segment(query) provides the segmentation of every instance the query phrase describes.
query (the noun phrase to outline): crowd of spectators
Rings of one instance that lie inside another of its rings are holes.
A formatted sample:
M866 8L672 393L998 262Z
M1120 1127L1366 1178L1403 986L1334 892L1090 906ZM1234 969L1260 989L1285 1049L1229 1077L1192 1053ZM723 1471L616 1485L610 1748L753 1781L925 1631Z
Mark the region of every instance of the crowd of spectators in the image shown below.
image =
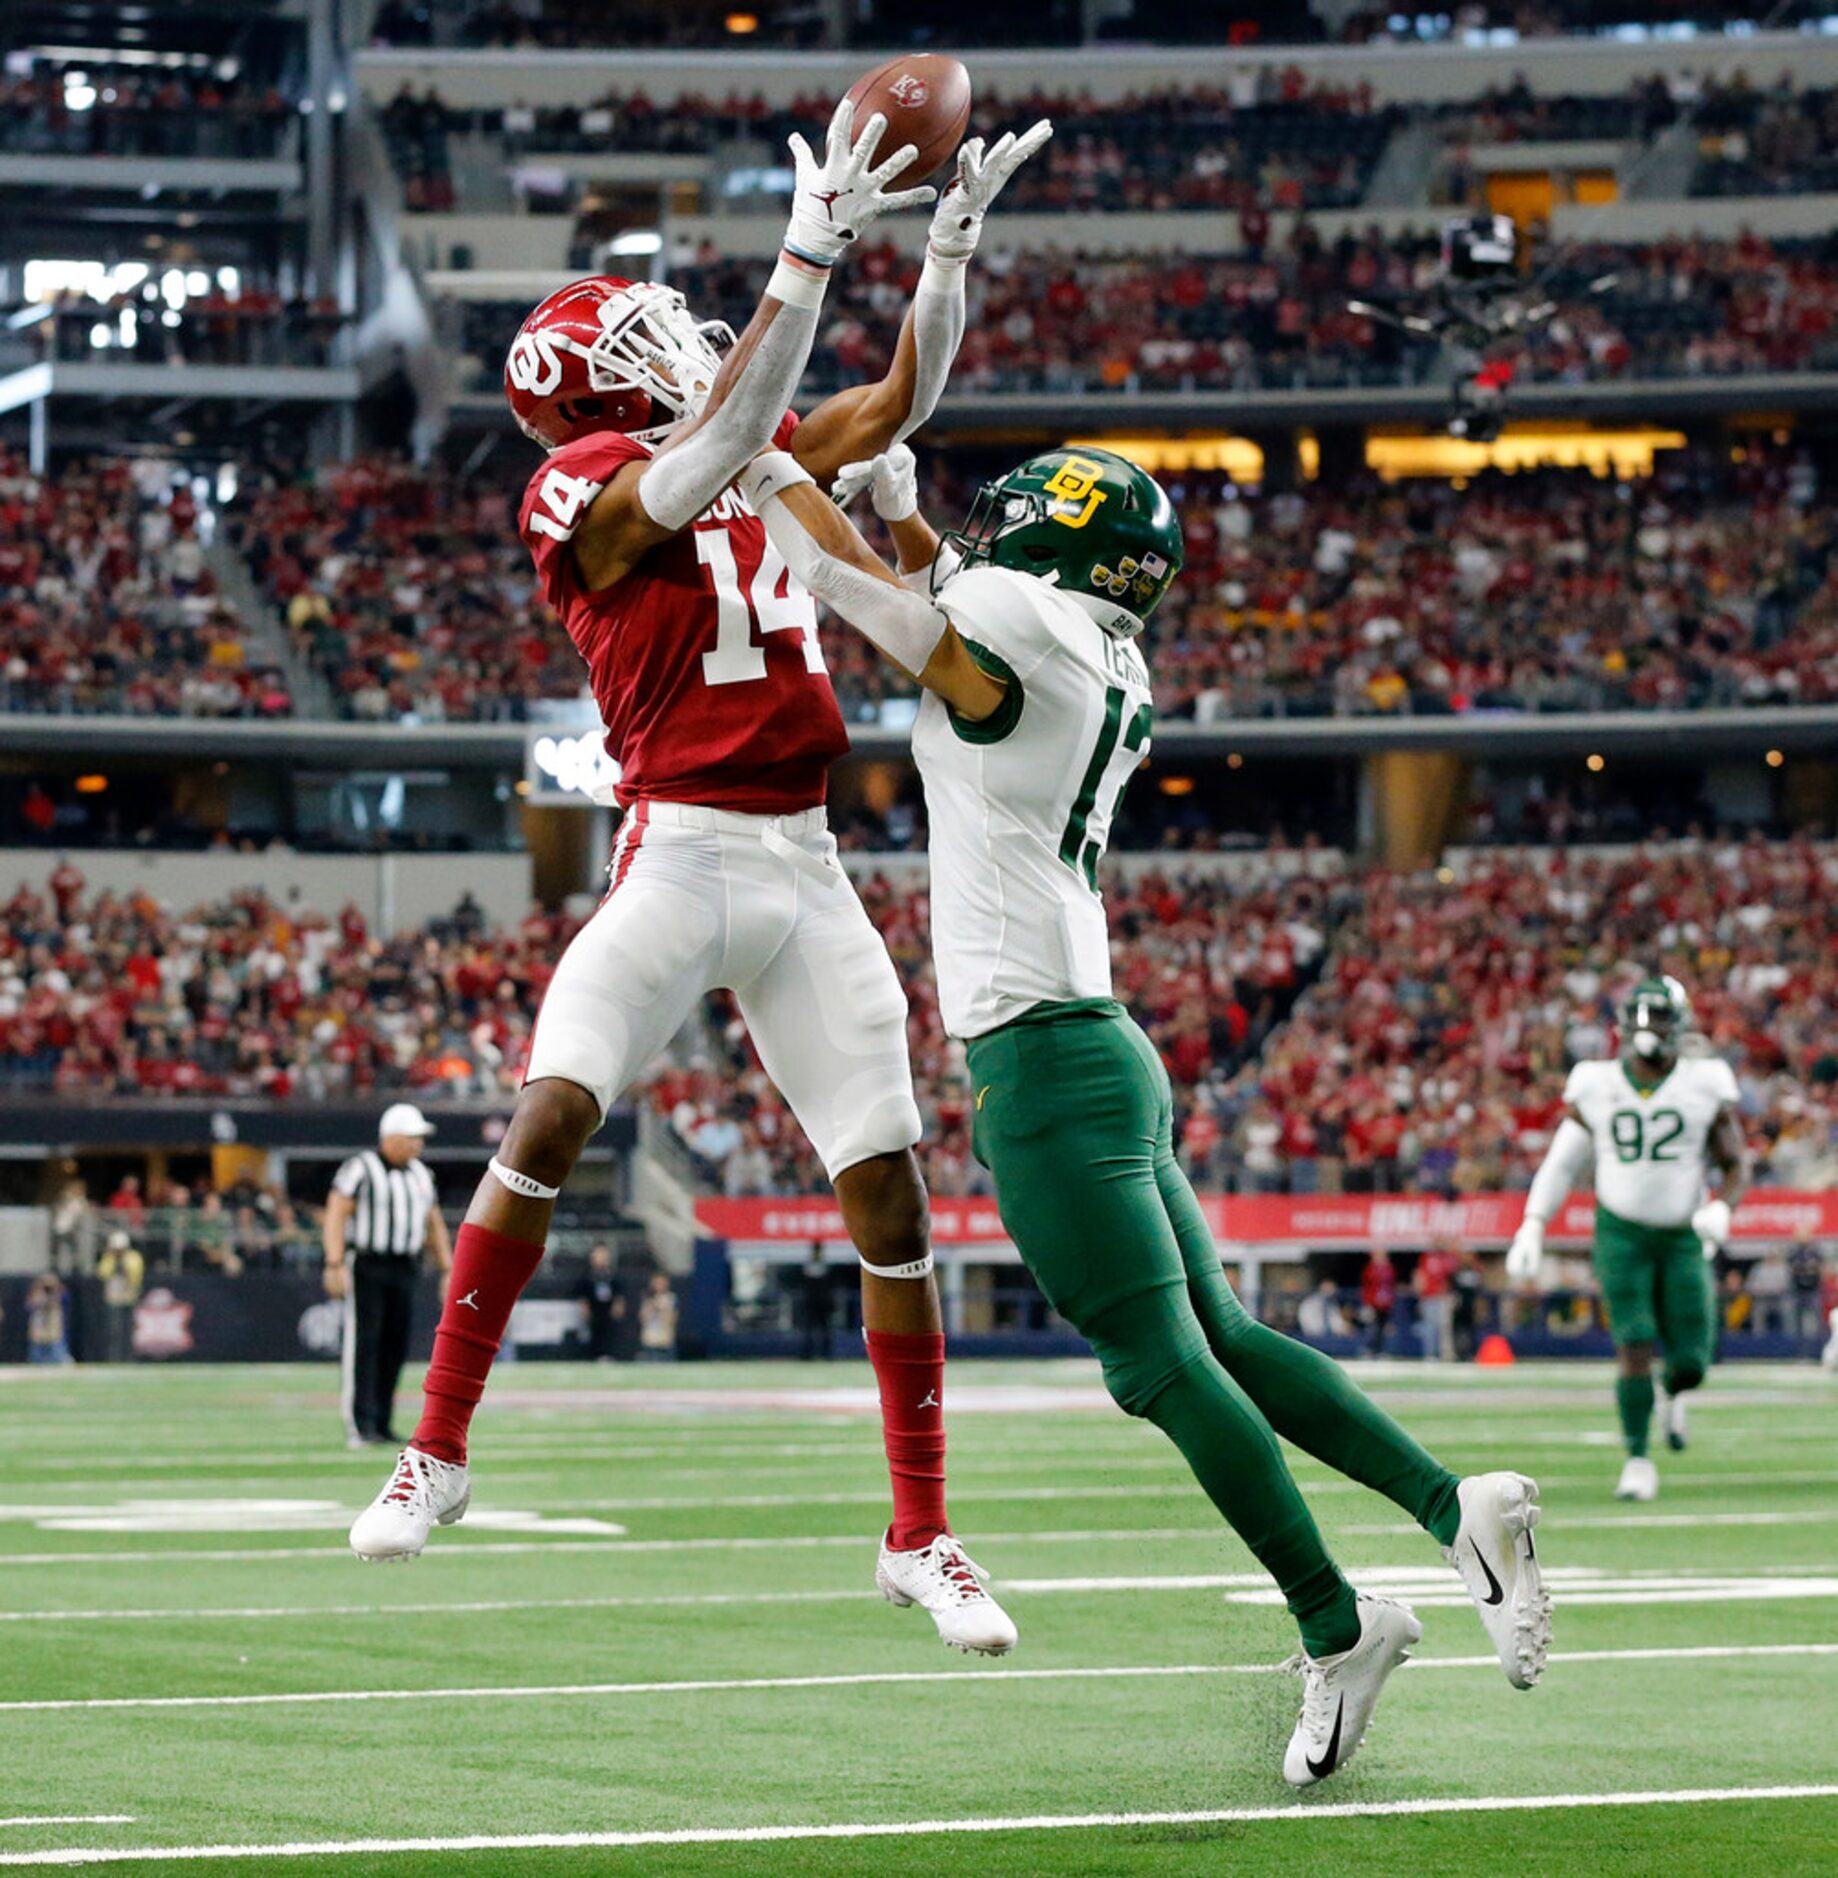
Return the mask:
M1430 382L1438 362L1437 348L1350 308L1351 300L1419 311L1439 279L1435 240L1348 234L1327 243L1306 223L1279 245L1247 218L1245 250L1234 254L1099 254L1073 250L1015 251L992 240L967 278L967 328L951 381L951 393L1115 394L1415 387ZM1570 244L1538 257L1539 288L1558 303L1554 316L1494 349L1519 384L1612 385L1630 380L1838 369L1838 240L1771 241L1748 232L1733 240L1678 239L1632 247ZM812 391L829 391L880 374L891 357L919 264L882 243L853 253L832 290L804 384ZM669 273L697 312L744 326L765 287L771 261L725 258L706 245ZM472 384L494 385L526 305L489 301L449 303L448 322Z
M1718 197L1825 192L1838 188L1838 90L1797 89L1790 73L1783 73L1773 87L1759 90L1740 78L1726 86L1708 86L1692 117L1699 134L1699 164L1691 186L1693 195Z
M392 458L361 458L289 479L270 474L247 481L231 526L262 585L282 609L295 644L324 673L344 713L368 721L469 721L522 718L535 698L579 695L585 672L566 635L536 591L529 556L516 535L516 488L498 482L463 482Z
M0 908L0 1088L71 1095L254 1096L305 1101L396 1092L452 1096L502 1095L517 1088L536 1004L574 925L537 912L515 932L494 932L470 899L427 929L390 936L374 934L354 907L334 915L281 907L254 890L176 914L146 893L89 892L80 869L65 863L41 891L23 885Z
M1807 841L1735 844L1685 842L1603 856L1500 851L1430 873L1366 875L1349 886L1323 971L1254 1064L1203 1079L1191 1097L1188 1125L1235 1143L1237 1166L1265 1190L1480 1191L1527 1186L1557 1125L1567 1065L1614 1050L1613 1011L1632 978L1654 963L1677 974L1690 990L1706 1047L1732 1062L1742 1093L1742 1116L1763 1183L1804 1190L1838 1185L1838 915L1838 853Z
M27 71L0 74L0 152L20 155L263 158L279 155L296 108L278 87L207 67L196 69L39 60Z
M17 453L0 449L0 712L152 716L279 717L291 714L292 700L282 675L254 660L247 626L220 595L200 539L201 514L189 484L162 464L113 458L73 463L53 475L34 475Z
M1371 475L1283 490L1238 486L1218 474L1163 472L1186 529L1187 567L1146 637L1161 715L1206 723L1274 716L1374 716L1778 706L1838 701L1838 515L1808 455L1754 445L1735 463L1718 451L1669 452L1646 477L1600 478L1583 469L1484 474L1460 486L1429 478L1386 483ZM527 553L516 539L514 485L454 478L376 457L317 472L310 480L255 482L232 526L304 653L324 672L346 714L370 721L525 720L537 699L579 697L585 670L534 586ZM824 637L837 694L850 721L873 724L908 710L913 687L851 632L831 624ZM964 514L979 478L1007 462L956 455L931 465L925 507L942 527Z
M1487 1191L1526 1185L1559 1118L1566 1065L1614 1049L1613 1012L1630 976L1659 963L1687 982L1707 1046L1733 1063L1762 1182L1802 1190L1838 1185L1838 853L1816 844L1685 840L1620 851L1467 850L1433 872L1358 871L1313 844L1232 862L1114 868L1105 882L1116 990L1159 1048L1176 1088L1179 1155L1198 1185L1262 1191ZM494 931L470 900L424 930L382 937L351 907L334 917L278 906L255 891L176 915L145 894L94 893L68 862L40 889L21 887L0 909L0 1087L72 1094L243 1096L311 1100L342 1095L505 1096L518 1086L536 1007L575 921L533 912L517 931ZM800 1130L758 1065L731 997L715 994L643 1090L711 1185L733 1194L815 1192L822 1177ZM944 1195L988 1190L969 1148L971 1103L964 1056L940 1024L922 876L886 868L859 881L904 985L929 1180Z
M1613 1010L1629 982L1656 959L1690 986L1707 1045L1734 1065L1760 1182L1804 1191L1838 1185L1838 915L1838 854L1808 842L1678 843L1615 855L1475 851L1454 867L1409 874L1346 871L1324 851L1224 871L1140 872L1105 883L1117 991L1157 1044L1177 1091L1178 1155L1198 1186L1272 1192L1488 1191L1526 1187L1558 1122L1567 1065L1614 1049ZM655 1079L650 1094L713 1183L737 1194L818 1191L821 1170L754 1058L730 1003L711 999L699 1052ZM864 894L904 980L929 1179L941 1194L989 1190L969 1150L970 1100L962 1051L942 1034L927 946L927 898L912 881L876 875Z

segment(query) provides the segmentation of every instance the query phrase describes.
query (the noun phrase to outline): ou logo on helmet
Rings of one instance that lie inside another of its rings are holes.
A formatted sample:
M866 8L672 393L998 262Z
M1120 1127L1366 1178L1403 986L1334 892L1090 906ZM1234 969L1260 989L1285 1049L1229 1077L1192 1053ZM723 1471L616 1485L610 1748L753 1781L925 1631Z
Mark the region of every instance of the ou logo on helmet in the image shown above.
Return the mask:
M1070 528L1084 528L1108 494L1097 486L1103 475L1102 465L1078 456L1070 456L1043 485L1045 492L1056 499L1050 512L1053 519Z
M507 372L512 384L518 389L535 396L546 396L558 389L562 381L563 365L548 334L540 332L523 332L517 337L508 355Z

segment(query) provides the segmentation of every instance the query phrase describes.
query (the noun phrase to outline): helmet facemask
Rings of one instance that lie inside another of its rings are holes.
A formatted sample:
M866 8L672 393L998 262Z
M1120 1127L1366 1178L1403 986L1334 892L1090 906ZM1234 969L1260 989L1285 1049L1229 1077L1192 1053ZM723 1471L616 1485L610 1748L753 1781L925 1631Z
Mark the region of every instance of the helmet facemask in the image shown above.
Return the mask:
M704 406L721 365L721 351L735 343L732 328L723 321L695 321L681 293L657 283L639 281L604 299L598 307L599 334L586 346L564 332L540 331L520 335L513 349L512 370L518 369L517 349L529 345L535 354L529 366L533 379L545 371L542 350L571 352L586 362L590 395L641 399L647 415L664 419L622 431L643 443L657 444ZM559 377L559 363L551 357L546 366Z
M1689 1004L1682 986L1674 979L1649 980L1636 987L1623 1009L1622 1022L1632 1053L1644 1063L1664 1063L1677 1055L1689 1022Z

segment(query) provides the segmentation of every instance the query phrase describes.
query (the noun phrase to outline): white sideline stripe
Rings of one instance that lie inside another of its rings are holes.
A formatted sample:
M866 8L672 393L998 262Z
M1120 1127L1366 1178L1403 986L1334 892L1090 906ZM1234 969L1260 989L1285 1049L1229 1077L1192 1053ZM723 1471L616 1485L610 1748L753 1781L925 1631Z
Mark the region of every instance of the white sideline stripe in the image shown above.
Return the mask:
M31 1827L82 1824L118 1824L135 1823L136 1816L128 1815L98 1814L94 1815L27 1815L0 1817L0 1828L13 1827Z
M174 1847L78 1848L0 1854L0 1866L48 1866L157 1860L184 1861L538 1849L604 1849L1064 1831L1296 1821L1780 1801L1838 1796L1838 1784L1531 1795L1430 1798L1384 1802L1301 1803L1282 1806L830 1824L442 1837Z
M455 1559L495 1555L586 1553L662 1553L874 1546L873 1535L843 1534L787 1537L725 1536L649 1540L639 1539L449 1542L428 1548L419 1558ZM330 1541L324 1545L209 1549L177 1547L163 1549L74 1551L10 1554L0 1550L0 1569L22 1566L109 1565L175 1562L254 1562L283 1559L311 1559L350 1562L348 1547ZM1052 1530L976 1534L977 1545L995 1544L1141 1542L1201 1539L1217 1545L1223 1530L1217 1523L1184 1527Z
M665 1681L328 1691L150 1697L52 1698L0 1702L0 1713L282 1706L384 1702L669 1695L950 1683L987 1688L1011 1682L1085 1681L1288 1674L1285 1663L1219 1664L1131 1666L1070 1666L1056 1668L871 1672L783 1677ZM1838 1643L1654 1647L1551 1653L1549 1662L1573 1664L1790 1656L1820 1657L1838 1655ZM1499 1669L1496 1655L1416 1657L1407 1665L1413 1669Z

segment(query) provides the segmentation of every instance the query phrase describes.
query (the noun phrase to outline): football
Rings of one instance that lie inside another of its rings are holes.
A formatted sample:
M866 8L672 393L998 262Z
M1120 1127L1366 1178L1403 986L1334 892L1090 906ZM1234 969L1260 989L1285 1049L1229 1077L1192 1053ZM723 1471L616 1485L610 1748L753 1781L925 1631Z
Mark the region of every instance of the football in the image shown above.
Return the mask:
M897 55L860 78L847 95L855 107L855 123L859 129L875 111L884 115L888 124L875 154L888 155L909 143L916 147L915 159L890 187L910 187L924 181L953 155L967 128L973 103L969 73L961 60L943 53Z

